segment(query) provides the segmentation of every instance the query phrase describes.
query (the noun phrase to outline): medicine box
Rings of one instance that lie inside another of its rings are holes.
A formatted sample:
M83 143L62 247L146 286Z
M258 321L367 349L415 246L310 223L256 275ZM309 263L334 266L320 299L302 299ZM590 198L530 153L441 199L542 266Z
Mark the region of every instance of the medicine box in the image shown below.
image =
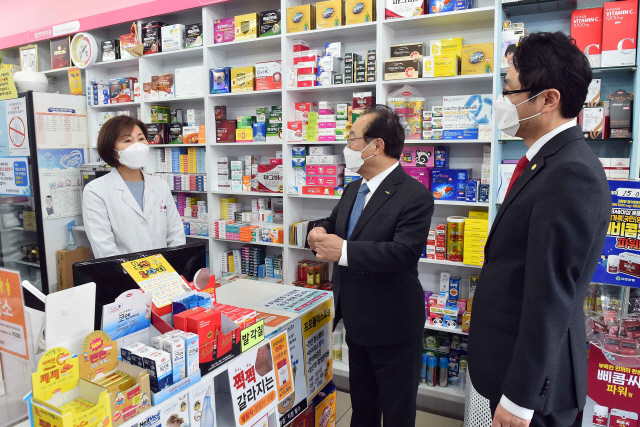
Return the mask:
M471 175L471 169L433 169L431 172L431 189L434 199L439 200L455 200L464 201L465 199L466 183Z
M152 76L152 86L155 82L157 89L158 95L158 99L163 99L174 98L174 74L163 74L165 75Z
M292 33L312 30L315 29L315 6L311 4L297 6L287 8L287 32Z
M461 75L484 74L489 74L493 73L494 61L493 62L494 50L494 43L481 43L483 44L462 45L461 71Z
M150 388L153 393L158 393L171 384L173 379L170 356L167 352L159 350L153 350L142 356L143 361L143 365L142 367L148 371L150 379Z
M174 338L164 339L162 342L162 350L169 354L172 368L172 383L175 384L186 377L185 360L186 362L185 343L181 338L175 337Z
M344 25L344 15L343 0L329 0L327 1L323 1L317 2L315 6L316 10L316 29L336 27Z
M591 67L597 68L601 66L601 52L603 32L602 33L603 21L603 7L592 8L573 10L571 14L571 26L570 35L575 41L576 45L585 55L589 60Z
M191 24L185 25L185 48L203 47L203 28L202 23L197 23L195 24Z
M385 9L385 19L404 18L426 14L425 9L425 1L428 3L428 0L410 0L400 2L396 0L386 0Z
M176 68L175 73L175 97L178 98L199 96L204 92L203 77L203 66L194 66L196 67Z
M214 21L214 43L222 43L234 41L235 35L235 17L230 17L228 18L219 19Z
M258 37L264 37L282 34L281 33L281 9L273 9L275 10L270 10L259 12L259 18Z
M254 86L255 66L246 66L244 67L237 67L231 68L231 92L247 92L254 91Z
M638 3L634 1L618 2L617 1L604 3L603 10L602 41L601 67L631 66L636 64L636 54L638 7Z
M132 77L128 78L123 78L109 79L109 96L111 104L117 103L121 103L132 102L134 95L133 91L134 85L139 79Z
M459 75L460 65L460 57L456 55L450 55L446 56L442 55L435 55L433 59L434 63L434 77L442 77L455 76Z
M585 140L589 140L604 139L605 123L605 111L604 107L584 107L582 114L582 129Z
M349 25L376 21L376 4L375 0L345 0L344 4L345 8L345 24Z
M425 44L422 42L417 42L415 43L407 43L403 44L391 45L390 56L392 58L409 58L420 59L424 56Z
M421 59L405 58L397 58L395 59L386 60L384 64L384 76L385 80L393 80L414 78L418 78L422 77L421 70Z
M239 15L234 17L235 36L235 40L241 40L257 38L258 18L258 13L248 13L250 14Z
M256 80L256 91L278 89L282 88L282 78L281 61L276 61L259 62L255 64Z
M177 24L173 25L166 25L161 28L162 40L162 51L166 51L183 49L184 47L185 33L184 35L185 26L182 24Z

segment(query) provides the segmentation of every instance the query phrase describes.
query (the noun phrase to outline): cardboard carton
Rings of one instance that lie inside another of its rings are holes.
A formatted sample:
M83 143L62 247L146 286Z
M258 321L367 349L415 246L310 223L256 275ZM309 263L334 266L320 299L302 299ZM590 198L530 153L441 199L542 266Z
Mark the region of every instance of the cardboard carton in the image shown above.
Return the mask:
M61 290L73 287L73 276L72 267L74 263L87 260L91 258L91 252L89 247L79 247L74 250L66 250L66 249L57 251L58 281L58 289Z

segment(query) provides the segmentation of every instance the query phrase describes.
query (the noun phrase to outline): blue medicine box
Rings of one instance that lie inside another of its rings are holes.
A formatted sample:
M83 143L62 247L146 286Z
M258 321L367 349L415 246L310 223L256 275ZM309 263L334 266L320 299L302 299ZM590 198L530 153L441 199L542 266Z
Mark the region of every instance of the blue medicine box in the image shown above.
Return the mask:
M466 191L466 184L471 174L471 169L432 169L431 174L431 190L435 200L452 200L465 201Z

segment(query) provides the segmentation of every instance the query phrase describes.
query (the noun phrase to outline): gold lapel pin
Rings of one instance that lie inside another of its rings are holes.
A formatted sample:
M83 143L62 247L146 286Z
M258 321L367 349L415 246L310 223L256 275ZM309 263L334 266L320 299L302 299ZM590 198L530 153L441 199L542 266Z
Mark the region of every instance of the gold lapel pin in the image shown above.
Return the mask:
M386 194L390 194L390 192L389 191L385 191Z
M535 169L537 166L537 164L534 164L531 169L531 170L535 170Z

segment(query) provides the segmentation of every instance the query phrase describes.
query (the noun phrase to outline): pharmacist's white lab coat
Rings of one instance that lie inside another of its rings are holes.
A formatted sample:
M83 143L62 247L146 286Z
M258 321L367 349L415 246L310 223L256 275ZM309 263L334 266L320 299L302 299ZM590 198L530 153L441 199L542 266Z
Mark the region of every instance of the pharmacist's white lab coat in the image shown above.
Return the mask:
M136 252L182 245L186 243L184 229L169 187L165 181L144 173L144 213L118 172L115 168L112 172L89 183L85 188L83 194L83 222L95 257L100 258Z

